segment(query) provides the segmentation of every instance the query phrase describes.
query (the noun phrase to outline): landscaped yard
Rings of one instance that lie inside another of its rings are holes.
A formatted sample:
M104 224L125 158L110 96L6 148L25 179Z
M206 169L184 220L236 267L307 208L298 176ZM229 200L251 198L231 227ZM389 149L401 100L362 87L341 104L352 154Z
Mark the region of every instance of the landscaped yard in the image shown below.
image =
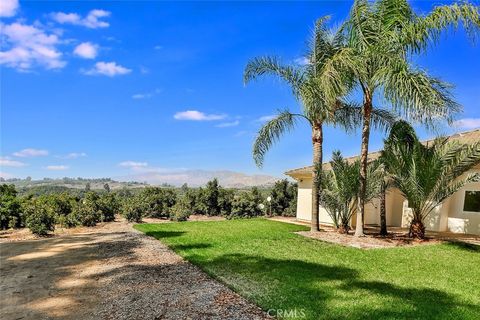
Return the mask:
M298 317L304 316L308 319L328 318L332 319L415 318L442 319L461 318L480 319L480 251L479 247L448 244L365 250L340 246L302 237L292 232L308 229L302 226L260 219L209 222L192 222L157 224L138 224L135 228L159 239L185 258L228 285L266 310L272 309Z

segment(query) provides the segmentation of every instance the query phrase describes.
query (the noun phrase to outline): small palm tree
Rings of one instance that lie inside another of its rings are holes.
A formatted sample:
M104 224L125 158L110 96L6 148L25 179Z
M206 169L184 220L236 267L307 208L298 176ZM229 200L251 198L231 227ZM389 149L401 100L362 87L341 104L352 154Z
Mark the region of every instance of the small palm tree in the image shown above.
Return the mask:
M274 75L286 82L291 88L292 92L302 105L302 113L292 113L287 110L278 112L275 118L265 123L258 133L253 146L253 156L257 166L261 167L266 153L270 148L284 133L293 129L299 119L306 120L312 131L313 157L312 211L311 226L312 231L319 231L319 201L321 186L323 151L323 124L330 124L339 125L347 130L352 129L358 124L361 118L361 108L347 103L337 98L348 92L350 79L337 74L336 78L341 84L322 85L321 77L330 76L323 72L331 62L330 58L343 49L346 40L341 33L336 33L327 29L326 24L328 17L324 17L317 21L310 41L310 45L306 56L308 62L305 66L291 65L282 65L276 57L267 57L255 58L247 64L244 74L244 82L247 83L256 78L263 75ZM388 113L377 109L372 116L374 123L380 127L384 127L393 122L394 117ZM326 91L333 98L327 99Z
M430 125L438 118L444 119L460 110L460 106L453 100L450 91L450 85L432 76L412 63L412 55L424 52L428 48L438 42L442 31L452 26L457 28L460 21L472 36L480 25L480 17L477 6L466 3L435 7L431 13L425 16L416 14L407 0L355 0L348 19L342 28L348 43L343 50L336 53L331 59L328 70L329 76L321 80L338 86L344 83L335 76L341 75L340 79L351 76L355 81L355 89L359 90L363 96L362 103L363 117L360 160L362 164L359 173L360 184L359 205L355 236L362 236L366 188L367 184L367 170L371 115L374 110L380 106L373 99L376 95L395 111L401 112L410 119Z
M480 173L466 173L472 168L480 163L480 142L469 145L461 144L457 142L448 142L448 138L437 138L432 142L425 145L419 142L415 134L404 132L403 136L409 139L387 145L382 154L383 161L392 179L393 186L400 190L407 200L413 214L409 235L422 240L425 236L425 228L424 223L425 219L435 208L465 185L472 182L480 181Z
M357 212L357 203L360 184L358 178L358 173L360 166L360 162L358 159L350 164L348 160L344 159L339 151L335 151L330 162L332 170L324 172L324 177L322 180L322 187L321 204L326 210L336 227L340 233L348 233L352 216ZM366 197L367 203L371 201L379 195L381 184L383 180L383 168L380 162L374 161L369 164L367 172L368 178L369 176Z
M397 120L392 126L388 138L384 140L384 150L389 150L396 145L400 144L411 147L413 143L418 142L415 132L411 125L407 122L403 120ZM386 195L388 191L393 185L393 178L390 173L388 166L389 164L386 160L383 151L378 160L382 165L383 175L380 185L380 236L387 236L388 232L387 230L386 213Z

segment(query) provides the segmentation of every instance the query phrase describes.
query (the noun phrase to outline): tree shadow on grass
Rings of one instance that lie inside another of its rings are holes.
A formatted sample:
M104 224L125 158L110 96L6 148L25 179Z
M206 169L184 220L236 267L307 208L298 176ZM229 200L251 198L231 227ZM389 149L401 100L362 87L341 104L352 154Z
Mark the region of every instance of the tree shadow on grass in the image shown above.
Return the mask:
M169 247L175 251L186 251L194 249L202 249L211 248L212 246L211 244L207 243L194 243L190 244L177 244L169 245Z
M290 310L303 310L306 319L363 319L367 318L412 319L448 319L471 315L480 314L480 307L462 302L455 296L440 290L418 287L408 288L390 283L377 281L362 281L357 270L343 266L329 265L298 260L287 260L240 254L228 254L211 260L193 257L200 266L224 281L244 295L252 299L265 309Z
M427 319L440 319L469 318L468 315L473 318L474 315L480 315L480 306L473 304L468 304L458 300L455 296L437 289L429 288L421 288L402 287L389 283L377 281L355 281L345 286L343 290L350 290L359 289L366 294L376 295L383 298L383 302L378 305L366 303L360 304L355 307L356 311L355 316L350 318L364 319L366 317L380 319L390 318ZM463 317L459 312L459 308L464 311Z
M185 231L145 231L144 233L149 236L153 237L160 240L163 238L169 238L178 237L186 233Z
M453 247L463 250L471 252L479 252L480 254L480 245L478 245L471 243L467 243L459 241L450 241L452 242L448 242L447 245Z

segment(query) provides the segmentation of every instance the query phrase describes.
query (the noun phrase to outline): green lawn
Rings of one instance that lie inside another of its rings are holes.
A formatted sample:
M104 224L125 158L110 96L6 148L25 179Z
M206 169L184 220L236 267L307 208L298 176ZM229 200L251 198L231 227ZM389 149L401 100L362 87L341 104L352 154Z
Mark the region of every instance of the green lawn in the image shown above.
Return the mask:
M207 222L193 222L135 225L137 229L162 241L182 256L266 310L297 310L297 315L305 314L305 319L369 319L374 318L407 319L480 319L480 251L478 247L448 244L411 247L367 250L344 247L298 236L293 231L307 230L306 227L260 219Z

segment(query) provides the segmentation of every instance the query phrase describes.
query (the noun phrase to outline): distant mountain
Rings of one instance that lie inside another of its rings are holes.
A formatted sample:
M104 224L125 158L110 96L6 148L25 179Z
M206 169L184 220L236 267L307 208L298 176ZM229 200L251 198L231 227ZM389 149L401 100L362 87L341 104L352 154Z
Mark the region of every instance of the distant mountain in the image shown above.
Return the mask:
M175 186L180 186L185 183L192 187L202 186L214 178L218 179L221 186L230 187L239 188L255 186L268 186L273 185L275 181L279 180L281 178L267 175L249 175L237 172L225 170L211 170L181 170L174 172L144 172L122 177L115 178L116 180L123 181L133 181L144 182L155 185L168 184Z
M141 188L145 187L145 184L134 181L125 181L121 182L113 180L109 178L70 178L66 177L57 179L49 178L45 178L40 180L24 179L15 178L11 179L1 179L0 184L5 183L15 185L16 188L26 189L35 188L51 188L52 191L58 190L65 191L60 188L72 189L85 189L88 184L92 190L103 190L105 185L108 184L111 190L115 190L123 188Z

